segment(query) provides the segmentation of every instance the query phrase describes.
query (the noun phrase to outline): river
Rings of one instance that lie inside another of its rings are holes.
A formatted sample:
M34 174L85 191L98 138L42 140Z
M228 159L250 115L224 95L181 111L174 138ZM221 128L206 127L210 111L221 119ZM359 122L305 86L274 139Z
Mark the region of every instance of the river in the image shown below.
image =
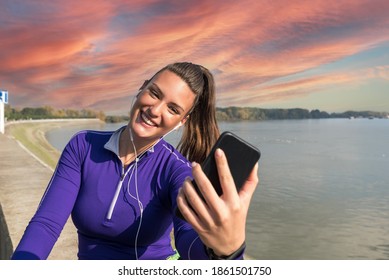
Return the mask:
M247 253L256 259L389 259L389 119L322 119L320 120L294 120L276 121L220 123L221 131L229 130L239 135L260 149L261 155L259 172L260 182L250 207L247 225ZM82 129L92 129L109 130L116 129L124 124L105 124L92 127L76 127L51 130L47 135L49 142L61 151L66 143L75 132ZM174 132L166 138L173 144L177 143L181 132Z

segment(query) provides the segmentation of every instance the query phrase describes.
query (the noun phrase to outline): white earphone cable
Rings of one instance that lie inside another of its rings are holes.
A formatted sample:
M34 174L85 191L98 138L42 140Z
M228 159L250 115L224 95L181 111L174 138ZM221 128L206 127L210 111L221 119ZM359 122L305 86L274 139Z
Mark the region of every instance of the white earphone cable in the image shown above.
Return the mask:
M135 172L134 177L135 184L136 198L140 212L139 224L138 227L134 242L135 252L136 259L138 260L138 240L141 227L143 219L143 210L144 210L142 202L140 201L138 187L138 163L139 159L133 137L131 128L129 128L130 139L134 150L135 160L135 170L132 171ZM159 139L152 147L153 147L162 139L173 131L180 127L183 124L180 122L177 126L168 132ZM129 179L127 191L129 195L133 198L135 197L130 193L130 183L133 173L131 173L131 175ZM133 106L135 99L134 97L131 107ZM140 155L141 157L147 150Z
M139 161L136 148L134 143L131 129L129 129L131 142L133 146L135 158L135 185L136 197L138 204L138 205L140 212L140 218L138 227L135 239L135 245L134 243L135 249L135 255L137 260L139 259L138 256L138 252L137 247L138 243L138 239L143 218L143 205L139 198L137 174L138 161Z

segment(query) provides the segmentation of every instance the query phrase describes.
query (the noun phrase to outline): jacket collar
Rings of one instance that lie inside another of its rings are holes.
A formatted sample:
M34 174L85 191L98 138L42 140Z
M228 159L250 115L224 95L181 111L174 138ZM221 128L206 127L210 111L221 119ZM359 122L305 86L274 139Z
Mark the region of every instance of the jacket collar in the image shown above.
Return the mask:
M114 131L110 138L104 146L104 148L112 152L118 156L119 158L119 143L120 137L122 133L127 127L128 126L124 126ZM152 152L154 152L155 147L160 141L157 142L157 143L150 148L148 149L147 153Z
M122 132L126 127L127 126L124 126L114 131L110 138L104 146L104 148L114 153L118 156L119 156L119 144L120 136Z

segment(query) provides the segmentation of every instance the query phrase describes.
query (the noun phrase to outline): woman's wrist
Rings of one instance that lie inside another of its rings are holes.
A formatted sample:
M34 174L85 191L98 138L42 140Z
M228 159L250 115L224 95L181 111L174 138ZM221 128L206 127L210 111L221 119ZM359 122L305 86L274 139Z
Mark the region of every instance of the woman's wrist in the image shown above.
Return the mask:
M246 247L246 243L244 241L243 243L236 251L229 255L219 255L215 253L213 249L205 246L206 252L210 260L231 260L236 259L240 256L242 256L244 251Z

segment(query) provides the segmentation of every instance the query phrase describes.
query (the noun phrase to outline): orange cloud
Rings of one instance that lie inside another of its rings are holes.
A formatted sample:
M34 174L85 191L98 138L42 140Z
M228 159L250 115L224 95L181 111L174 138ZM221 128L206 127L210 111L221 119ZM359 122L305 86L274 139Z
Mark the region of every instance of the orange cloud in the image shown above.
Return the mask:
M220 105L254 105L275 100L285 100L320 90L333 84L347 84L354 78L339 72L323 74L322 67L338 62L387 43L389 39L388 1L349 0L345 1L272 1L187 1L183 2L167 1L55 1L42 0L31 3L4 3L1 12L0 36L8 39L0 44L0 60L3 66L0 71L2 86L9 90L12 105L26 106L51 105L57 107L88 107L110 111L128 110L127 102L143 82L162 66L173 61L186 60L205 65L215 73ZM375 75L387 80L387 66L367 66ZM314 75L314 70L321 74Z

